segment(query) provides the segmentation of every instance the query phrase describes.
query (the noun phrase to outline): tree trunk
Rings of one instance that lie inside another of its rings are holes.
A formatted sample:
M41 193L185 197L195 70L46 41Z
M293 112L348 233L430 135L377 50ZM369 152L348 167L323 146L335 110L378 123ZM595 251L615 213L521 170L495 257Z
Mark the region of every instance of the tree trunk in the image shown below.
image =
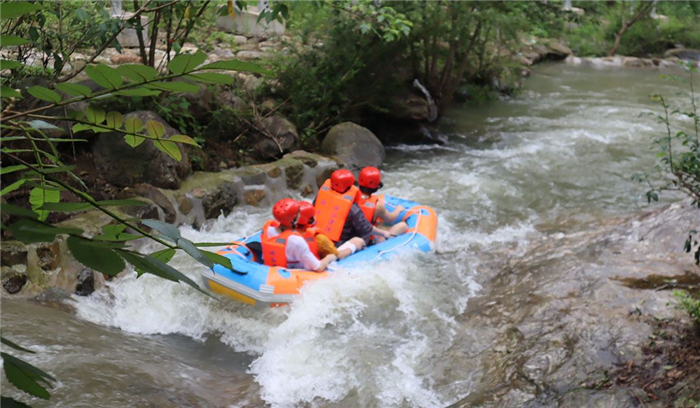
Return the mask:
M636 13L632 17L629 21L625 21L624 3L623 2L622 17L622 27L616 35L614 43L608 55L610 56L614 56L619 46L619 44L624 34L637 22L650 13L654 6L654 2L647 2L644 6L640 7Z
M145 43L143 37L143 28L141 24L141 20L139 16L136 22L136 33L139 45L139 53L141 57L143 64L148 64L145 46ZM134 6L134 10L139 10L140 8L138 0L133 1Z

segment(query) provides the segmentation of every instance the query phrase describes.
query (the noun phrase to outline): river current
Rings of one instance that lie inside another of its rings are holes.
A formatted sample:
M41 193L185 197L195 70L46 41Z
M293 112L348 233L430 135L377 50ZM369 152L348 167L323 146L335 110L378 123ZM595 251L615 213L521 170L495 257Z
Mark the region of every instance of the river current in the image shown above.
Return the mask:
M146 276L136 279L135 274L112 282L89 297L70 299L67 311L24 301L2 301L3 334L38 353L26 358L58 378L50 402L31 400L34 406L302 406L446 406L476 393L490 393L482 380L489 370L498 370L487 360L501 323L520 306L493 317L483 307L470 307L470 298L487 298L502 281L506 263L526 256L536 241L566 237L611 219L644 211L644 201L637 198L645 187L631 180L634 173L650 170L656 161L649 142L665 131L654 120L639 113L659 111L649 98L652 93L662 93L674 101L685 88L681 83L661 79L659 70L599 69L554 64L538 66L518 97L491 102L481 107L457 106L444 113L440 126L450 139L446 145L395 146L387 150L383 192L429 205L440 215L436 254L406 254L363 270L340 271L334 277L305 286L300 297L289 307L259 310L243 305L206 298L191 288ZM230 215L211 222L200 231L182 226L181 233L194 241L230 241L254 232L269 217L269 208L239 207ZM516 281L568 273L555 265L509 269L509 277ZM172 265L198 279L199 264L178 254Z

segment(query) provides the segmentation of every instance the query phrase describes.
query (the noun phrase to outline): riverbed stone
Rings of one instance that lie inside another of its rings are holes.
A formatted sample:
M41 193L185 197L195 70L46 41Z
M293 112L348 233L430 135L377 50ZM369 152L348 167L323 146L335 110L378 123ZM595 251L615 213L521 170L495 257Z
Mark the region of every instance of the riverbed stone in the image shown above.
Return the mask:
M438 116L431 114L430 105L425 96L415 94L415 93L405 89L400 92L391 96L388 100L387 112L386 115L394 119L410 121L430 121L436 119L432 116Z
M315 194L315 189L310 185L306 185L301 191L301 195L304 197L309 197Z
M192 210L193 206L192 202L188 196L184 195L180 195L177 199L179 209L182 214L187 215Z
M117 196L119 198L125 198L140 197L149 199L163 210L164 216L164 220L169 223L171 223L175 221L177 213L174 207L165 195L157 188L149 184L144 183L140 183L130 187L128 187L121 191Z
M268 177L273 178L281 177L282 171L281 167L275 166L271 168L267 171L267 173Z
M332 173L340 168L339 166L330 166L325 169L320 173L316 176L317 189L318 188L320 188L327 179L329 179Z
M266 196L266 189L249 189L244 192L243 197L244 201L247 205L256 206L260 205Z
M368 129L351 122L345 122L332 127L322 142L321 151L326 154L337 157L345 166L352 170L359 170L364 167L369 166L380 167L384 161L385 155L385 151L384 147L377 137Z
M18 241L10 241L4 240L0 248L0 253L1 265L5 266L22 265L26 265L27 261L27 249L26 245Z
M16 294L21 291L28 281L27 275L23 274L16 273L2 279L2 285L5 291L10 294Z
M300 188L304 173L304 165L301 161L293 160L289 164L285 166L285 170L286 184L288 189L296 190Z
M182 181L191 171L190 161L184 146L178 145L183 158L178 162L156 148L150 140L146 140L134 149L123 141L123 135L118 133L105 133L97 136L93 149L94 161L97 171L101 173L109 183L119 187L131 186L137 183L148 183L157 187L174 189L179 187ZM126 115L124 119L135 118L142 120L144 127L150 119L160 123L165 127L165 139L179 133L152 111L137 111Z
M75 290L75 294L79 296L87 296L91 294L95 291L95 282L94 273L90 268L82 269L78 275L77 282L78 280Z
M222 214L225 216L229 214L237 203L238 199L235 183L223 183L214 191L206 195L202 201L205 219L209 219L216 218Z

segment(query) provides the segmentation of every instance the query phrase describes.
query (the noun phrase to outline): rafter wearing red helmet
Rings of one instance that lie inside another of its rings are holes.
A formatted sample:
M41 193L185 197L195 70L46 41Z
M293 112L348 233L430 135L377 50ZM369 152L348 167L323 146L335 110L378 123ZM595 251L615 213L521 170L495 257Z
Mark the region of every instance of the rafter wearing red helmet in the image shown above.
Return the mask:
M322 257L328 254L335 254L339 259L343 259L355 252L357 247L361 248L363 244L361 238L354 238L349 241L355 249L354 251L350 245L346 243L339 248L336 247L335 243L317 229L315 225L315 215L316 211L313 204L305 201L299 201L300 208L299 215L297 222L297 229L306 239L313 238L314 242L318 249L318 255Z
M359 207L355 202L359 192L358 188L354 185L355 181L354 175L348 169L341 169L333 172L330 178L323 183L314 202L316 210L317 229L336 243L339 252L346 248L351 249L351 253L364 248L371 238L372 230L372 225L367 221Z
M373 228L372 242L377 243L382 242L389 238L403 234L408 230L408 225L403 221L393 224L404 209L405 208L399 205L393 211L389 211L386 207L386 203L382 196L375 195L376 191L382 187L381 174L380 170L375 167L366 167L361 170L359 177L359 187L360 193L357 197L357 203L368 221L372 224ZM380 220L384 223L392 226L387 230L382 229L377 226Z
M260 236L263 253L263 260L266 265L286 268L299 269L321 272L325 270L329 263L337 259L336 255L330 254L319 260L318 249L313 236L308 237L303 233L297 230L297 226L302 218L299 203L289 197L277 202L273 207L273 215L276 220L269 220L264 226Z

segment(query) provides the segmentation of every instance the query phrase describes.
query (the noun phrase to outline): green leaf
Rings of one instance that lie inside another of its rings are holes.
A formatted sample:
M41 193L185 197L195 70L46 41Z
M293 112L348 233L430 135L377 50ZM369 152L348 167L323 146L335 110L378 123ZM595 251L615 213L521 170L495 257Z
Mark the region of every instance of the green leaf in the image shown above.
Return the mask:
M68 212L83 211L91 209L95 207L89 203L67 203L45 203L40 209L52 211ZM143 201L128 199L122 200L105 200L96 202L100 207L121 206L142 206L147 204Z
M28 168L24 165L12 165L14 166L9 166L0 168L0 175L9 174L13 172L23 170Z
M86 120L91 123L96 124L101 124L105 119L106 115L104 109L88 106L85 112L86 114Z
M0 19L5 20L14 18L19 17L23 15L37 10L41 8L39 4L22 1L6 1L1 3L0 4Z
M194 93L198 92L200 88L196 85L184 82L157 82L145 85L149 88L153 89L157 89L165 91L176 92L183 92Z
M4 352L0 354L3 360L3 367L7 378L10 383L19 389L33 396L47 400L50 398L50 394L43 385L39 384L40 381L49 387L53 387L49 381L56 381L53 377L32 365Z
M61 102L61 98L59 94L54 91L44 87L38 86L32 86L27 89L27 92L36 98L45 101L50 102L57 103Z
M123 259L115 252L111 249L95 245L86 239L71 236L67 240L67 245L75 259L87 267L111 276L116 275L125 269L125 265Z
M126 143L132 147L136 147L142 143L145 139L144 137L140 137L136 135L143 129L143 122L138 118L134 117L130 117L125 119L125 130L131 134L124 136Z
M158 73L154 68L145 65L135 64L129 64L125 65L117 66L117 72L126 78L134 82L140 83L145 82L151 81L157 77Z
M9 185L4 187L0 192L0 196L2 196L18 189L23 185L25 184L26 180L27 179L21 179Z
M201 253L205 256L214 264L219 264L223 266L228 269L233 269L230 259L227 258L223 256L212 252L206 251L201 251Z
M148 134L152 137L158 139L162 138L162 137L165 133L165 129L164 125L157 121L153 120L149 120L146 125L147 131Z
M143 124L142 120L136 117L130 117L125 120L125 130L130 133L139 133L143 128Z
M32 407L21 402L8 397L0 396L0 406L6 408L30 408Z
M107 225L102 228L102 234L95 237L94 238L98 240L109 241L126 241L136 239L143 237L142 235L132 234L127 233L123 232L125 229L125 225L121 224L116 224L112 225Z
M144 257L131 252L123 251L119 251L120 255L128 262L132 264L136 268L144 272L150 273L159 277L176 282L182 282L209 296L209 295L200 288L195 282L185 275L167 264L158 259L148 256Z
M0 70L11 69L17 68L19 67L23 67L24 65L20 63L15 61L5 60L0 60Z
M207 55L201 52L198 52L194 54L181 54L175 57L168 65L168 67L172 73L177 74L187 73L192 71L206 60Z
M73 171L77 167L72 165L71 166L67 166L45 167L41 168L41 171L37 171L31 170L24 174L23 173L23 177L27 177L27 175L32 176L39 176L43 174L47 174L64 173Z
M0 36L0 47L14 46L23 45L31 42L29 41L17 36L3 34L1 35ZM4 4L5 3L0 3L0 4Z
M198 82L210 84L224 84L229 85L233 83L234 78L228 75L217 73L201 73L199 74L195 74L187 75L185 78L193 80Z
M37 218L37 214L29 209L22 207L5 203L0 203L0 212L4 214L14 215L33 219Z
M106 123L107 127L114 129L120 129L123 123L123 116L120 112L112 111L111 111L106 114Z
M184 251L194 259L200 263L210 268L214 265L212 263L192 242L185 238L181 238L177 240L177 245Z
M1 343L17 350L22 351L29 353L35 354L35 352L24 348L13 342L2 336L0 336L0 341Z
M164 222L158 220L148 219L142 221L143 224L161 233L165 237L175 243L181 238L179 230L174 226Z
M55 88L67 94L74 96L89 96L93 93L90 88L84 85L73 83L59 83L55 85Z
M198 247L221 247L231 245L231 242L225 242L221 243L215 242L198 242L194 244Z
M236 60L227 60L225 61L220 61L205 65L199 68L198 70L216 70L239 71L264 74L268 76L272 76L272 72L254 63Z
M23 98L21 94L22 93L20 93L14 89L8 86L4 85L0 86L0 97L5 98L10 97L19 98Z
M152 90L144 88L136 88L132 89L128 89L116 92L115 93L116 95L131 96L129 97L135 96L139 97L158 96L161 92L157 90Z
M40 242L50 242L54 241L56 235L61 234L71 234L78 235L82 233L82 230L74 228L60 228L47 225L32 219L24 218L15 223L7 229L9 230L16 239L26 244Z
M122 85L123 81L119 72L115 69L102 64L96 65L88 65L85 69L86 74L99 85L107 89L115 89Z
M175 135L171 137L167 140L179 143L187 144L195 146L200 146L191 137L184 135Z
M165 263L169 262L172 259L176 252L176 250L172 248L166 248L166 249L154 252L155 253L150 254L150 256L161 261Z
M58 203L60 200L60 192L37 187L38 188L33 188L30 192L29 201L31 205L33 210L39 214L39 220L44 220L49 216L49 211L43 210L38 210L46 203Z
M78 123L74 125L72 129L73 133L77 133L88 130L94 131L94 126L87 124Z
M31 128L39 130L49 129L50 130L58 130L62 132L63 132L63 129L42 120L34 120L27 122L30 126Z
M165 153L174 159L179 162L182 158L182 154L177 144L168 140L162 139L158 140L153 141L155 147L164 153Z

